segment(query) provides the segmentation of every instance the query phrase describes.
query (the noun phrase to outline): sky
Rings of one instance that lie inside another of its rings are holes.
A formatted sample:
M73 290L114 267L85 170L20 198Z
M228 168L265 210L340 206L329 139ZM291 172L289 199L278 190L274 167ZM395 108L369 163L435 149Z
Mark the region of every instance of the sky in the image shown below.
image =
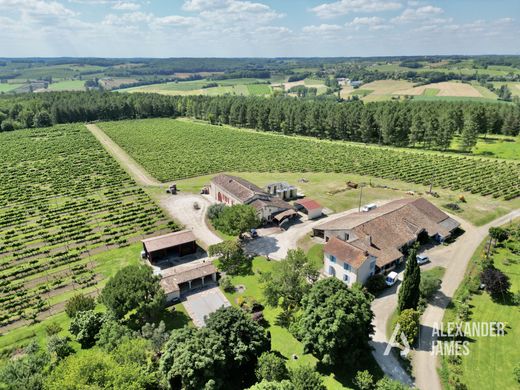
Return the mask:
M520 54L520 0L275 0L6 0L0 0L0 57L55 57L62 56L85 57L327 57L457 54Z

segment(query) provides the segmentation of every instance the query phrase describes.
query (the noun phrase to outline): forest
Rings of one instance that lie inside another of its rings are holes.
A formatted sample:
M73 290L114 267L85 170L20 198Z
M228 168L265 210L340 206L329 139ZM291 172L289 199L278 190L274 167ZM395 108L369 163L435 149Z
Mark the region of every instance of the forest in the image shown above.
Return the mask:
M31 94L0 98L0 129L6 131L21 128L49 126L53 124L105 120L113 120L160 117L190 117L208 121L213 124L223 124L265 131L279 132L288 135L304 135L325 139L344 140L385 145L421 147L428 149L447 150L455 133L461 135L461 149L467 150L475 145L478 134L502 134L516 136L520 131L520 105L495 103L410 101L400 102L393 101L366 103L356 100L345 100L329 98L307 99L288 97L267 98L234 96L164 96L156 94L123 94L90 91L78 92Z

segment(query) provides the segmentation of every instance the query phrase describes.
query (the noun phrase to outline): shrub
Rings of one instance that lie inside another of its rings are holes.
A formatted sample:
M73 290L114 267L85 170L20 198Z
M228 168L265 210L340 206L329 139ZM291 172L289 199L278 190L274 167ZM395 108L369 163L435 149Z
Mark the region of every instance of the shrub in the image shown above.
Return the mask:
M47 344L47 349L50 354L55 356L58 361L74 353L74 348L67 343L70 341L69 337L62 337L55 335L49 337Z
M225 292L231 293L235 291L235 287L232 283L230 278L228 277L223 277L220 281L219 283L222 288Z
M405 335L409 343L412 344L414 343L418 334L419 328L419 320L420 314L418 311L410 309L404 309L400 314L397 321L400 327L400 329Z
M255 371L257 379L260 381L264 380L269 381L281 381L288 378L289 374L286 366L284 358L272 352L265 352L258 358L257 367Z
M217 203L219 204L214 204L208 207L207 212L207 217L212 221L220 216L226 206L226 205L222 203Z
M52 336L57 334L61 332L62 331L62 327L56 322L54 321L44 327L46 328L45 329L47 336Z
M65 312L70 318L74 318L78 312L85 311L93 310L95 307L95 299L92 297L84 295L80 293L81 294L74 295L67 303L65 307Z
M102 313L97 313L91 310L78 312L73 319L69 328L70 333L74 335L83 348L88 348L94 345L98 334L104 322L104 317Z
M365 370L363 371L359 371L357 372L354 380L354 384L356 385L359 390L369 390L373 388L374 384L373 376L367 371L369 370Z
M423 274L420 283L420 292L421 296L427 299L431 298L440 287L441 283L441 280L433 276L426 273L427 274Z
M365 284L365 286L369 292L375 295L386 288L385 278L383 274L378 274L370 277Z
M517 363L513 370L514 377L519 384L520 382L520 362L518 363Z
M486 268L480 275L481 282L485 285L485 289L494 299L502 297L508 294L511 284L507 275L495 268Z

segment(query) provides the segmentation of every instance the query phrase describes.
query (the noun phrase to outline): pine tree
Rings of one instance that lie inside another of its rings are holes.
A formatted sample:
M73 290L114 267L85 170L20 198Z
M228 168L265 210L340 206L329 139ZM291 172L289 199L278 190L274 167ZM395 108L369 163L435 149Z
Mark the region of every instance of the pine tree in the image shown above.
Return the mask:
M479 126L475 116L470 114L466 117L463 128L461 136L461 142L460 146L462 151L467 151L471 150L471 148L475 146L477 141L478 133Z
M416 259L417 253L417 244L410 249L408 256L402 285L399 291L398 302L398 311L401 312L406 309L411 309L415 310L417 309L420 296L420 278L421 280L420 269Z

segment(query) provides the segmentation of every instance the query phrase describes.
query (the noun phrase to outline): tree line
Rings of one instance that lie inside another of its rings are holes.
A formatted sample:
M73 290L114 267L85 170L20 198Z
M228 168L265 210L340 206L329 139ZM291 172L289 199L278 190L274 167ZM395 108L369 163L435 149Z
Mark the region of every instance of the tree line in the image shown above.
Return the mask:
M157 94L131 94L89 91L21 95L16 97L0 99L0 128L4 131L28 127L40 127L58 123L161 117L191 117L207 121L216 125L223 124L265 131L280 132L287 135L301 135L327 139L351 141L404 147L408 146L442 150L448 149L454 136L458 134L462 137L462 148L472 148L479 134L502 134L516 136L520 131L520 104L508 104L467 102L395 101L367 103L358 100L347 101L330 98L303 99L283 96L274 98L231 96L165 96Z

